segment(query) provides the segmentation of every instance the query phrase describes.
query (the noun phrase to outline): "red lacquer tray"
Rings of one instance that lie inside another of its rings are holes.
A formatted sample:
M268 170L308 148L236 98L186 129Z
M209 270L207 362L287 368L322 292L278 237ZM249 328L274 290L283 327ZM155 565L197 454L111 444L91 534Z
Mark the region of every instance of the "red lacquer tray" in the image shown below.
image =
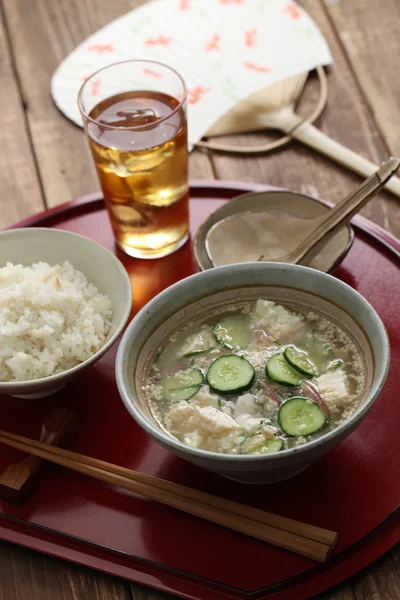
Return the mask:
M400 288L400 242L370 222L358 217L354 221L355 241L350 253L334 274L362 293L379 312L389 332L392 349L392 362L389 377L383 392L364 422L349 438L303 473L288 481L268 486L244 486L203 471L173 456L153 442L130 418L118 395L114 378L115 346L98 363L57 395L41 401L24 401L6 397L1 398L1 428L38 437L40 424L53 405L70 407L81 415L83 426L73 450L139 470L337 531L340 539L334 554L327 564L321 565L93 480L49 465L43 474L39 489L23 508L0 502L0 538L92 567L194 600L252 599L303 600L349 577L392 547L400 538L400 454L398 381L400 373L400 316L398 296ZM100 195L95 194L22 222L19 226L44 226L70 230L89 236L115 252L123 262L131 277L135 312L163 288L192 273L195 269L189 243L169 257L152 261L143 261L127 257L115 249L111 230ZM208 215L224 202L242 193L267 189L261 186L231 182L198 182L191 185L191 234ZM0 451L0 470L21 458L19 452L2 447Z

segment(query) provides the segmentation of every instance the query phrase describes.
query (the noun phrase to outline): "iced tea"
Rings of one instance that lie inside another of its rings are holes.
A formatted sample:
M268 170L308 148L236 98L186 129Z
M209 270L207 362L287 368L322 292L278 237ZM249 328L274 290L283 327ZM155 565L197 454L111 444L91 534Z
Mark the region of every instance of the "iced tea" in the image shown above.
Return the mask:
M114 94L103 99L91 108L85 126L116 240L119 246L130 255L149 258L163 256L179 248L188 238L189 205L188 176L187 126L185 105L175 97L162 91L141 89Z

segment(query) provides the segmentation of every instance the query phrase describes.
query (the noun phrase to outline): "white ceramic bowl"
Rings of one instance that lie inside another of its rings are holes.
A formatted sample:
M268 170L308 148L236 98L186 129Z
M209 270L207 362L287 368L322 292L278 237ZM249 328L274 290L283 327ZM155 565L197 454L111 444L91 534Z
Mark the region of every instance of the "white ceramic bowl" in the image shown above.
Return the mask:
M85 369L94 364L111 346L115 342L122 331L129 317L132 303L132 292L129 277L121 262L110 252L101 245L86 237L65 231L43 228L24 228L0 232L0 267L7 262L29 266L38 261L43 261L53 265L67 260L77 269L83 272L89 281L110 298L113 309L112 324L104 345L92 356L82 363L64 372L44 378L20 382L0 382L0 394L8 394L19 397L38 398L50 395L62 388Z
M235 480L248 483L268 483L289 478L300 472L349 435L364 418L380 393L388 372L390 351L387 333L381 320L373 308L360 294L338 279L316 270L300 266L277 263L262 263L258 262L216 268L196 274L175 284L157 296L141 310L128 327L119 346L116 362L116 378L121 397L130 414L155 440L175 454L199 466ZM365 368L365 390L358 409L348 420L330 432L307 444L274 454L258 455L237 455L221 454L187 446L161 429L144 399L141 391L142 377L154 358L156 350L174 330L196 315L211 314L215 308L228 304L234 305L239 300L254 300L261 297L284 302L294 308L310 307L316 312L327 314L342 325L358 344L363 356Z

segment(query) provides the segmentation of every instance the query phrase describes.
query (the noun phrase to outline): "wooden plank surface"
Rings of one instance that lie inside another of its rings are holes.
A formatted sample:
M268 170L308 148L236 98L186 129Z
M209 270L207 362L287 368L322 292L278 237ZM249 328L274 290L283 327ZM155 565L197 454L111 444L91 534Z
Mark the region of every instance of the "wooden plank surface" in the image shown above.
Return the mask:
M380 559L368 569L358 576L350 583L354 594L355 600L396 600L400 599L400 544L397 548Z
M339 586L332 590L328 593L321 594L314 597L314 600L355 600L354 594L350 586L346 583Z
M152 590L146 587L139 585L135 584L131 584L133 600L175 600L177 597L169 594L160 592L155 590Z
M216 154L214 160L216 171L219 178L226 179L232 178L250 181L264 182L300 191L318 197L335 202L339 200L361 181L359 177L296 142L275 153L258 156L251 155L245 158L230 155ZM382 161L388 154L387 146L376 127L369 108L360 93L340 42L322 5L314 0L302 0L301 3L318 24L326 38L334 58L335 64L329 71L329 96L328 105L318 125L323 132L359 153L376 162ZM400 221L400 200L383 192L365 207L361 213L392 232L399 235ZM302 114L310 114L310 108L315 101L318 87L315 80L310 82L310 90L306 90L299 109ZM230 141L238 145L253 143L258 145L264 142L265 136L257 134L250 136L231 136ZM358 0L350 4L359 4ZM363 21L360 14L359 21Z
M0 13L0 88L1 92L0 153L0 227L5 227L44 208L43 200L34 157L26 125L22 99L20 93L18 83L15 77L13 64L3 19Z
M400 140L399 129L392 124L400 123L400 79L398 75L400 48L399 24L400 20L400 4L398 0L384 0L384 2L372 2L368 0L359 0L350 2L326 0L326 9L346 53L355 78L358 82L360 88L373 113L375 121L383 135L390 150L393 154L400 155Z
M49 91L50 76L59 62L78 44L104 24L142 3L134 0L0 0L3 5L4 19L11 45L10 54L5 30L0 21L0 78L3 106L0 140L2 151L0 162L0 225L6 225L42 208L44 197L48 205L55 205L99 188L83 132L61 116L53 104ZM303 5L319 24L329 43L335 59L335 65L329 76L329 106L320 123L323 131L374 161L380 161L389 151L400 154L400 136L393 124L399 121L400 84L397 75L399 0L384 0L381 4L365 0L340 1L329 0L301 0ZM174 597L4 543L0 543L0 600L162 600ZM214 174L221 178L271 183L337 201L359 181L358 177L296 143L278 153L259 157L243 158L214 155L212 163L206 154L197 151L191 155L191 177L212 178ZM395 549L365 571L337 588L318 596L318 600L400 600L400 551ZM386 194L382 194L364 210L363 214L400 236L400 202ZM316 81L311 81L307 95L301 103L301 111L308 111L316 96ZM245 140L258 142L266 136L250 136ZM12 197L12 203L6 205L2 199ZM243 137L237 136L235 142L243 145Z
M65 563L62 561L9 544L1 543L0 548L1 555L0 562L0 600L132 600L128 584L123 581L113 577L75 565Z
M59 63L80 43L105 24L140 4L140 0L133 2L126 0L76 0L3 0L4 11L21 88L27 106L26 114L35 150L47 205L52 206L68 201L75 197L100 189L87 143L82 130L62 116L54 104L50 94L50 78ZM191 162L191 177L212 177L211 165L205 154L196 151Z

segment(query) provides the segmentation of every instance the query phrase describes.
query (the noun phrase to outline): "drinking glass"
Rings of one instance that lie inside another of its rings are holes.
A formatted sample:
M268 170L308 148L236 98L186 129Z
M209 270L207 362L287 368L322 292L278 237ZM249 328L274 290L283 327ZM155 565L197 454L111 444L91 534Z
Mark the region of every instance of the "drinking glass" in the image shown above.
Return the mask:
M109 65L96 72L86 79L78 94L78 103L117 244L130 256L145 258L156 258L172 253L184 244L188 237L189 207L186 91L184 82L178 73L166 65L152 61L130 60Z

